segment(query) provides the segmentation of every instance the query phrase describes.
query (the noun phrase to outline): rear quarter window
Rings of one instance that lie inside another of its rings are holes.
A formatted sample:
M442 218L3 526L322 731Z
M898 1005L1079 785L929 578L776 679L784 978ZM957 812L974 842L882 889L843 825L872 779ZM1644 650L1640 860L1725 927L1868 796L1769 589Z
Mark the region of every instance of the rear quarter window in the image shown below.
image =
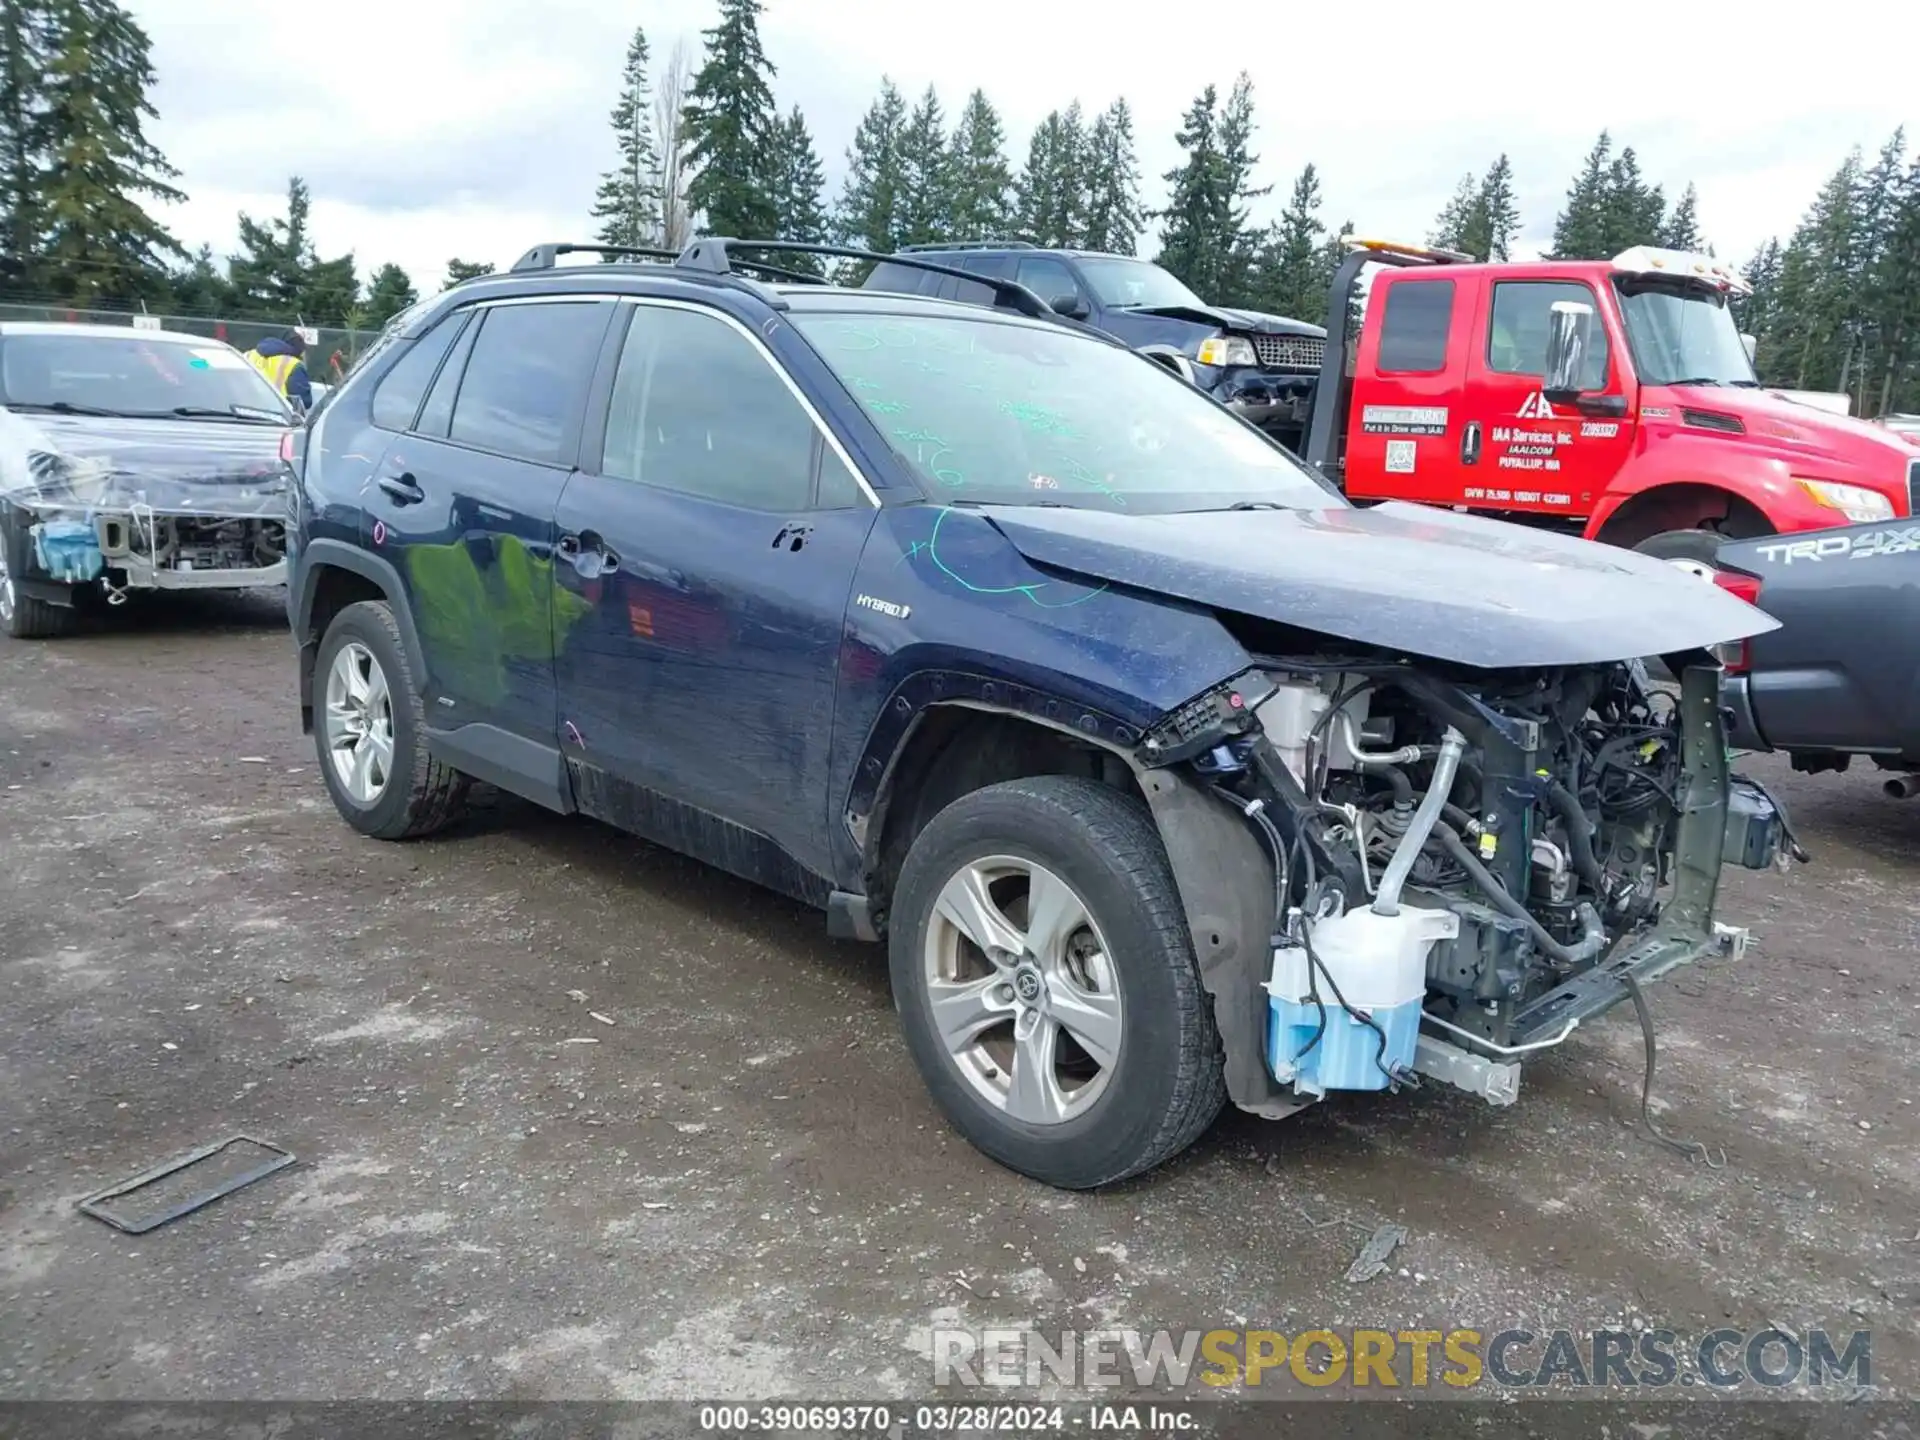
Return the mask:
M1456 286L1451 279L1398 280L1388 285L1383 311L1377 369L1383 373L1434 373L1445 369Z

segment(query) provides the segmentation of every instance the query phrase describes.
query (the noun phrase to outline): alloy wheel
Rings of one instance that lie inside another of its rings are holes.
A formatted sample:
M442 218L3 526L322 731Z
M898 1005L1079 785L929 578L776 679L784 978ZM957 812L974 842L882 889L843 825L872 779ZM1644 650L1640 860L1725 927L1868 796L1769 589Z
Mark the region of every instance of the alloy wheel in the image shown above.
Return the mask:
M337 781L356 804L369 807L380 800L391 777L394 755L393 700L384 672L370 650L358 641L348 640L336 654L328 672L325 693L324 722L327 748Z
M1026 859L998 854L976 860L952 874L938 896L925 941L923 971L934 1027L953 1063L977 1095L1012 1119L1035 1125L1057 1125L1081 1115L1104 1093L1122 1056L1122 995L1108 949L1083 899L1060 876Z

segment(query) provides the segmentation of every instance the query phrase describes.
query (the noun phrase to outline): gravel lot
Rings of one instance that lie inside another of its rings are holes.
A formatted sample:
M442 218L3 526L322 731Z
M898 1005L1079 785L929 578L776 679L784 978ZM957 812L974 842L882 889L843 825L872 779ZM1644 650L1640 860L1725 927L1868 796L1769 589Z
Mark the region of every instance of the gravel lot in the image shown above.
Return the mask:
M1656 1092L1665 1126L1728 1154L1716 1170L1651 1144L1634 1129L1642 1039L1627 1006L1530 1070L1519 1105L1497 1112L1453 1091L1339 1100L1277 1125L1231 1113L1183 1160L1107 1194L1070 1197L1003 1172L947 1132L899 1044L880 951L827 939L812 913L607 830L503 804L455 837L403 847L357 839L332 813L298 724L284 617L272 595L166 605L115 631L0 652L0 1399L896 1397L927 1393L929 1325L1332 1326L1871 1327L1880 1396L1911 1396L1920 1336L1920 1117L1913 1102L1920 805L1883 798L1875 772L1808 778L1754 763L1788 801L1816 862L1787 877L1732 875L1723 915L1755 932L1748 957L1685 971L1649 991L1663 1052ZM300 1164L142 1238L121 1235L73 1210L83 1194L237 1130L290 1147ZM1410 1232L1387 1274L1354 1286L1344 1272L1369 1231L1389 1220Z

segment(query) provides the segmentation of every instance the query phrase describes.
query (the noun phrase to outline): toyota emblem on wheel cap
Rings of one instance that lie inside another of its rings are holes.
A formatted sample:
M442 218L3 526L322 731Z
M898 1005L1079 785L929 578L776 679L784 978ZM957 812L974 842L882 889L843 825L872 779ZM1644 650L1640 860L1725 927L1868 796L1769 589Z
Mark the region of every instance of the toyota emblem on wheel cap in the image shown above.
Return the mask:
M1022 970L1016 974L1014 984L1017 993L1022 1000L1031 1002L1037 999L1041 988L1037 974L1030 970Z

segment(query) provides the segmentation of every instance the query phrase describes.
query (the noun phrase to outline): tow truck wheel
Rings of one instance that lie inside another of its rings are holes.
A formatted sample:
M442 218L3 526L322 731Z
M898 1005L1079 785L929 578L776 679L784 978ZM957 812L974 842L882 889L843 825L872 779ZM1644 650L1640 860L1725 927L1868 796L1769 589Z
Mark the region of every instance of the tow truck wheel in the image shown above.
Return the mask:
M1021 1173L1065 1189L1090 1189L1148 1170L1192 1144L1224 1105L1223 1061L1211 1005L1197 972L1185 915L1158 832L1140 801L1089 779L1043 776L992 785L953 802L928 824L910 848L893 897L889 937L892 986L908 1047L933 1097L955 1128L984 1153Z
M1666 532L1652 536L1635 546L1636 551L1668 562L1683 570L1710 581L1717 570L1717 555L1725 536L1701 528Z

